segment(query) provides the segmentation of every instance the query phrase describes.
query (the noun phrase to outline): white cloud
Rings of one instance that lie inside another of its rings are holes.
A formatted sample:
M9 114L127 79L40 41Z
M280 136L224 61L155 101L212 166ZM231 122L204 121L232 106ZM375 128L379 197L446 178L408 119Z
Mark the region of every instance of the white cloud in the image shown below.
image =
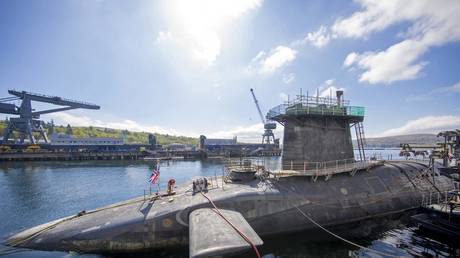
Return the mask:
M454 92L460 92L460 81L455 84L446 88L447 91Z
M264 125L261 123L248 126L239 126L233 129L211 133L205 136L208 138L231 138L237 135L238 139L238 142L257 143L262 142L262 135L264 131ZM280 138L282 136L283 130L275 130L274 133L276 138Z
M272 73L281 68L291 63L296 57L297 51L288 47L281 45L271 50L269 54L267 54L263 51L259 52L256 57L252 59L250 64L248 70L251 71L255 70L263 74L268 74Z
M280 94L280 98L283 102L288 101L289 97L288 94L287 94L283 92L281 93Z
M336 91L340 90L344 91L346 89L341 87L340 87L335 84L335 79L328 79L318 87L318 90L312 95L316 97L318 94L319 92L319 97L330 97L335 98L335 95Z
M171 40L173 37L172 38L172 33L169 31L166 32L160 31L157 36L156 41L158 43L165 41Z
M294 73L290 73L288 74L284 74L283 77L283 81L285 84L289 84L294 81L295 77Z
M390 0L386 1L376 0L355 0L362 9L347 17L337 19L333 25L329 28L322 26L315 32L311 32L301 41L296 41L293 45L310 43L318 47L324 47L331 39L346 38L367 38L373 33L382 31L393 25L405 22L409 24L408 30L398 34L403 40L381 51L369 51L361 54L353 52L348 55L344 61L344 67L351 67L350 71L361 70L360 81L372 84L383 83L389 84L396 81L409 80L420 77L427 62L420 59L430 48L442 46L447 43L460 41L460 1L454 0L437 1L433 0Z
M343 65L346 67L348 67L355 63L357 61L358 55L357 53L353 52L349 54L348 54L344 61Z
M383 132L380 136L386 136L399 135L421 133L436 133L440 131L447 130L451 130L460 128L460 116L447 115L445 116L428 116L409 121L404 125L400 127L387 130Z
M64 125L69 124L72 126L82 126L87 127L89 126L107 128L125 130L140 132L145 132L165 134L174 135L181 135L186 136L197 137L197 135L178 132L175 130L152 125L143 125L131 120L126 120L114 122L108 122L95 119L85 116L79 116L64 112L59 112L57 113L53 113L46 115L50 118L53 119L56 124L60 124Z
M221 36L226 32L226 28L236 19L250 11L259 8L262 4L262 0L224 0L220 1L208 0L191 0L189 1L168 1L165 13L169 20L168 29L177 39L175 43L179 47L187 50L194 59L209 65L213 64L221 52L222 45ZM166 38L167 34L159 35L158 39Z
M409 102L419 101L430 100L434 95L441 94L460 93L460 81L450 86L437 88L426 93L425 93L418 95L410 96L405 100Z
M325 26L321 26L316 32L309 32L303 41L304 43L308 42L312 44L314 46L320 48L328 44L330 40L330 36L331 37L327 31L327 29Z
M428 62L417 62L418 58L425 52L427 51L427 46L416 41L408 39L394 45L384 51L376 52L369 52L361 54L350 53L355 60L345 59L346 64L348 60L348 66L353 66L364 71L360 76L359 81L364 82L369 82L370 84L383 83L389 84L395 81L408 80L417 78L420 74L420 72L427 63Z
M337 20L331 29L333 38L364 38L375 32L381 31L394 24L408 21L411 25L402 36L406 39L389 47L385 51L367 52L362 54L352 53L348 55L344 62L344 66L353 66L363 71L360 77L360 81L372 84L381 83L391 83L395 81L408 80L418 78L427 62L418 59L431 48L443 45L450 42L460 41L460 1L454 0L437 1L427 0L397 0L389 1L367 0L359 0L362 10L355 13L347 18Z

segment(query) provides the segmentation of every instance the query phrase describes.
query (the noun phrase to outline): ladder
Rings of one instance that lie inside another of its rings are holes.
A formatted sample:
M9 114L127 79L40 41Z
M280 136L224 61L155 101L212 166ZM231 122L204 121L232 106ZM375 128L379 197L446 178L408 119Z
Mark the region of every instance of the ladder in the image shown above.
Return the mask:
M360 161L365 161L366 159L365 155L364 146L366 144L365 139L364 130L362 122L358 122L354 124L356 134L356 138L358 146L358 150L360 159Z

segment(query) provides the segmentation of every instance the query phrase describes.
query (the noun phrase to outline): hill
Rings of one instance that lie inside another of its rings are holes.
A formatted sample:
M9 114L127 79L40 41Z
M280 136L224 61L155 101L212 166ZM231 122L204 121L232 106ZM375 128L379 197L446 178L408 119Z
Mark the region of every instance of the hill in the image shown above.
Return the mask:
M371 138L366 138L366 147L377 148L399 148L401 143L424 144L433 144L443 141L434 134L411 134L409 135L402 135L385 137ZM352 140L355 147L356 145L356 140Z
M129 144L148 144L148 132L131 132L133 131L105 128L95 127L89 126L91 127L71 127L72 132L72 136L81 138L84 137L102 137L121 138L125 138L125 142ZM195 145L199 144L197 138L181 136L175 136L166 134L162 134L154 133L157 139L157 143L161 145L168 145L173 143L177 143ZM54 125L54 132L59 133L65 133L67 129L67 126L59 125ZM3 136L3 132L6 125L6 121L0 121L0 136ZM45 128L50 134L50 125L46 124Z

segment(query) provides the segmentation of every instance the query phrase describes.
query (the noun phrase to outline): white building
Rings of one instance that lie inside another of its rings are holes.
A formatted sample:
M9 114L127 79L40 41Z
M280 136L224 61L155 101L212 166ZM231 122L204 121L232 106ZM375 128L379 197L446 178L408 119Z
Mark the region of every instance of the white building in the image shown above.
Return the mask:
M64 134L52 134L51 137L51 145L123 145L124 143L122 138L103 138L93 137L79 138L75 138L70 135Z

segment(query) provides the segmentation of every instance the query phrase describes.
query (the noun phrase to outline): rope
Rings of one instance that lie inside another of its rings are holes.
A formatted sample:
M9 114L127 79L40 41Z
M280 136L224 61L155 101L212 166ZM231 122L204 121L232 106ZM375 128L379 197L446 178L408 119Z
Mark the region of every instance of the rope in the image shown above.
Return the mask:
M210 198L202 192L200 192L212 205L214 207L213 211L215 212L229 224L248 244L250 244L255 253L258 258L261 258L261 256L256 246L243 232L225 217L220 211L214 203L211 198Z
M311 222L324 231L340 240L341 240L349 244L357 247L363 249L388 257L400 258L397 256L383 252L378 251L374 249L369 248L358 244L344 238L330 231L322 226L311 218L306 214L297 206L294 207L306 218Z
M330 231L322 226L317 222L315 221L301 210L298 206L299 205L294 205L295 208L306 218L315 225L327 233L335 237L336 238L356 247L364 249L387 257L398 258L400 257L398 256L397 256L383 252L370 248L360 245L344 238ZM286 190L291 192L303 199L306 199L300 195L293 191L279 184L276 184L280 187L286 189Z

